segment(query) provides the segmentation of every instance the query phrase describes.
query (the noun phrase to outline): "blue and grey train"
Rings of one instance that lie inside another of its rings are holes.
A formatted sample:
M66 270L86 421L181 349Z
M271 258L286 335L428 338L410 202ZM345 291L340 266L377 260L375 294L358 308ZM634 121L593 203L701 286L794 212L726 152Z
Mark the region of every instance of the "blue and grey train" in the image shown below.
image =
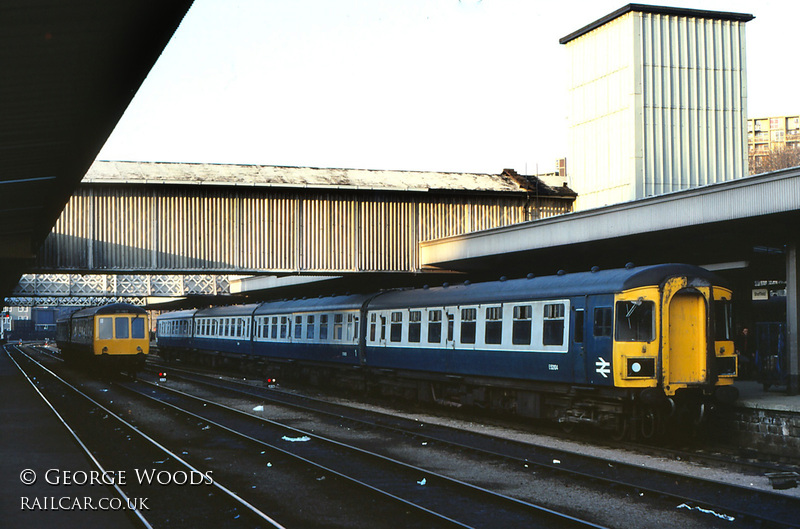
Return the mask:
M710 272L691 265L665 264L586 272L478 283L271 302L166 313L158 317L157 334L159 353L167 359L198 357L216 361L237 359L254 364L273 376L306 378L419 399L509 411L531 417L556 419L567 428L588 422L621 436L636 430L634 435L653 436L669 417L682 416L700 420L710 405L733 402L738 394L732 385L738 369L732 338L731 292Z

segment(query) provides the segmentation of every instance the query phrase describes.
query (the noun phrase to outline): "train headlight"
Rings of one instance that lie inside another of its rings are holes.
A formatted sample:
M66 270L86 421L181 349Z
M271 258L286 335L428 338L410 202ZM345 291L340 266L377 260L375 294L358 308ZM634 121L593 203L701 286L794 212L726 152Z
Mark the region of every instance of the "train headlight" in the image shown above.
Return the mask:
M655 376L655 358L649 357L643 358L626 358L626 365L627 369L626 374L626 378L651 378Z

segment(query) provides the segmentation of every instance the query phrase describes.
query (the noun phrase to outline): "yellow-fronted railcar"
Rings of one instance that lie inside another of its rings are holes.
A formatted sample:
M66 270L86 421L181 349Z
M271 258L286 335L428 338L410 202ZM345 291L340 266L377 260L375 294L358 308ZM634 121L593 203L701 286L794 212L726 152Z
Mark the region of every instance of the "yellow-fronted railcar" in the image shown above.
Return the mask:
M117 303L78 310L57 322L57 342L66 361L116 370L134 372L144 367L149 348L149 329L147 312L143 308L128 304Z
M733 386L738 367L732 339L731 290L697 277L677 274L659 283L623 291L615 295L615 320L613 349L614 385L619 388L630 388L638 391L637 410L629 415L639 418L643 435L654 434L664 416L674 416L675 412L690 413L694 421L699 422L707 410L704 403L722 402L728 403L735 401L739 393Z

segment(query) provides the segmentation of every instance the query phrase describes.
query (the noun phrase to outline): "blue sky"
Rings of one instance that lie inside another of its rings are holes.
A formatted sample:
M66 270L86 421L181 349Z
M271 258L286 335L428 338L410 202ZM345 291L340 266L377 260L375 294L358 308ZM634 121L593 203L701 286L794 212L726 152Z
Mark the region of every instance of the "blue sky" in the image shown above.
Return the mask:
M350 168L499 173L505 167L529 173L552 171L555 159L567 155L566 51L557 39L627 4L621 1L591 0L536 1L532 0L197 0L97 158L115 160L227 163ZM661 0L655 4L755 14L756 19L747 24L748 109L751 117L800 113L800 77L795 62L800 4L794 1L697 1L693 3Z

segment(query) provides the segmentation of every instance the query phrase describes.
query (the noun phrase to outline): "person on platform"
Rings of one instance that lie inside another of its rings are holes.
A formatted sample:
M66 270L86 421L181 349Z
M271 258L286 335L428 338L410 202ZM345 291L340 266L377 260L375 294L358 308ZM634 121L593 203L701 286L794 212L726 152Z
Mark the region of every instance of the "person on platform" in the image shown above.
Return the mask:
M735 342L735 351L739 358L739 378L748 380L753 379L755 372L755 345L753 336L750 333L748 327L743 327L740 332Z

